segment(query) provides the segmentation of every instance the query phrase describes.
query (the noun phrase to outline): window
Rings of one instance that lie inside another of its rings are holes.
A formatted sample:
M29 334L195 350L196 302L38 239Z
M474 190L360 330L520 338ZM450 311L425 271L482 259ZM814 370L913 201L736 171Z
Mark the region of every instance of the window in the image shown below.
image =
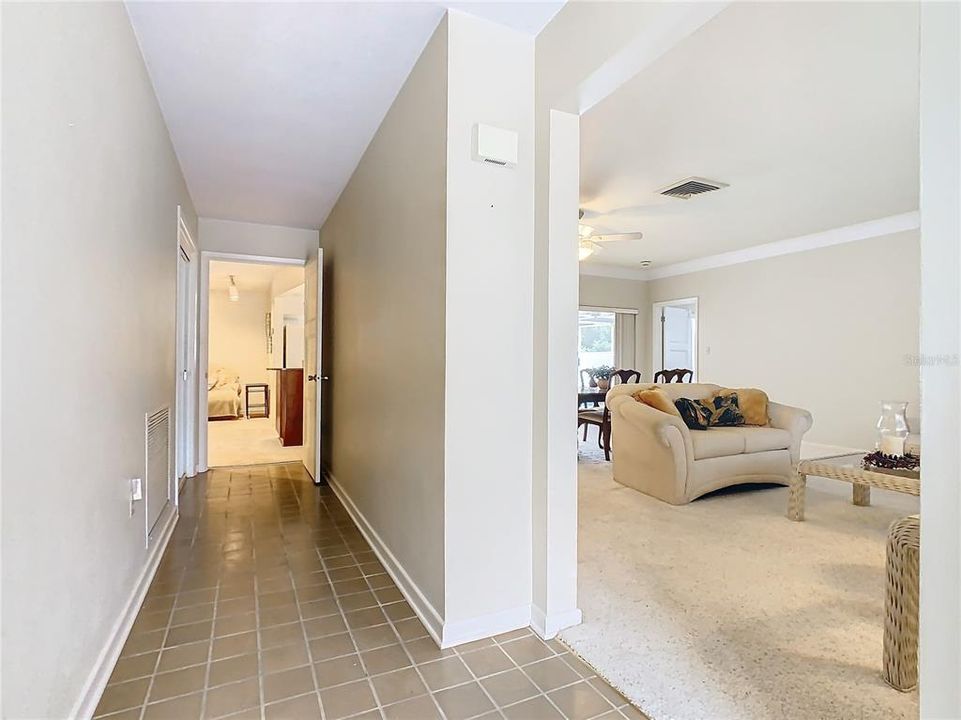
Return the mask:
M579 311L578 376L582 369L595 368L602 365L615 366L616 351L615 344L615 312L587 311Z

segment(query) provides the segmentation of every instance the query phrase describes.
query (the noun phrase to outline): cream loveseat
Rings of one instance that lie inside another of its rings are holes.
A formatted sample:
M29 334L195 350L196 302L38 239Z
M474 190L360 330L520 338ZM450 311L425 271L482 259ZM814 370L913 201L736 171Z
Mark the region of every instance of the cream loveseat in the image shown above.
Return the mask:
M635 400L631 395L641 389L660 388L673 401L679 398L700 399L712 397L721 387L711 384L678 384L623 384L614 386L605 397L612 421L613 476L617 482L672 504L685 504L713 490L742 483L761 482L788 484L798 462L802 436L813 425L810 413L804 410L772 402L768 403L769 426L713 427L707 430L689 430L681 418L661 411Z

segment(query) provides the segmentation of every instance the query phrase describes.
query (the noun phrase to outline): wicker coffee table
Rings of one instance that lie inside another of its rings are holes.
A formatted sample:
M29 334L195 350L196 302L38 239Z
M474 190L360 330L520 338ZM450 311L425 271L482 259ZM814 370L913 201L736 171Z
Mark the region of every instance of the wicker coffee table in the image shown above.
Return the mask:
M792 481L789 488L788 518L795 521L804 521L806 477L810 475L852 483L852 501L854 505L863 506L870 505L871 488L874 487L919 496L920 492L920 479L884 472L864 470L861 466L863 454L859 453L826 458L803 460L798 464L796 476Z

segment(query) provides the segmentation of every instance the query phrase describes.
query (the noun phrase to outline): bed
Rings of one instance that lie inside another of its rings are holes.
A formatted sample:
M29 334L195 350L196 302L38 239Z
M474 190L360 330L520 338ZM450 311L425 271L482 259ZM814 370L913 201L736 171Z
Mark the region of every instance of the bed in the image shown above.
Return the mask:
M216 419L237 418L243 416L243 407L241 397L241 386L239 376L230 370L219 368L208 376L208 419Z

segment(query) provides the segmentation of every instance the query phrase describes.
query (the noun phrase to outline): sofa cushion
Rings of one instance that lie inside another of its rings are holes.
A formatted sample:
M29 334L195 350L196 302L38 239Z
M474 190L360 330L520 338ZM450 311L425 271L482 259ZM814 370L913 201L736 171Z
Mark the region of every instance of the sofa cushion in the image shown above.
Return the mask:
M710 409L700 401L683 398L679 398L674 402L680 416L689 429L703 431L708 429L710 422Z
M742 454L745 450L745 439L744 428L713 427L705 431L690 433L695 460Z
M769 425L768 408L769 398L764 391L752 388L745 388L731 389L725 388L718 391L717 396L721 397L735 395L738 399L738 406L744 417L744 425L765 426Z
M744 437L746 453L760 452L774 450L789 449L792 441L792 436L787 430L769 427L744 427L739 429Z
M674 404L666 394L661 390L657 388L639 390L631 395L637 401L645 404L655 409L672 415L677 417L681 417L680 413Z

